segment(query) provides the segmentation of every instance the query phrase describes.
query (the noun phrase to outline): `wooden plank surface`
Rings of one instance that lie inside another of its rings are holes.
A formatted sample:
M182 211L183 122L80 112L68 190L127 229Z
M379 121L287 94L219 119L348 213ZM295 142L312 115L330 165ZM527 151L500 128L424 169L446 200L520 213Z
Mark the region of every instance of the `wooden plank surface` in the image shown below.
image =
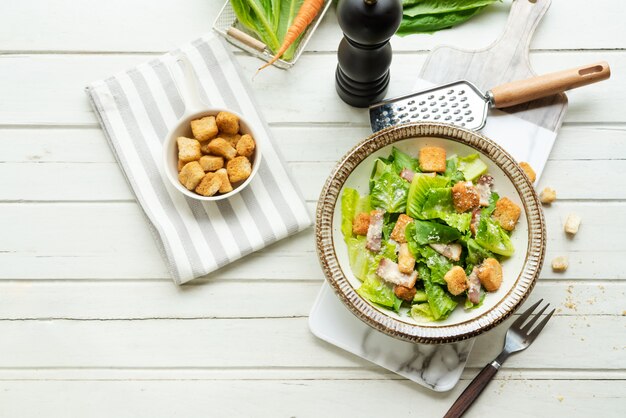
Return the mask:
M142 213L129 190L96 121L82 88L88 83L143 62L209 30L222 0L139 0L133 1L5 0L0 17L0 303L0 417L249 416L441 416L478 370L498 352L507 326L501 326L478 339L460 384L449 393L434 393L319 340L309 334L306 317L323 279L309 229L182 288L172 284ZM557 307L557 314L535 345L510 359L467 417L506 416L618 417L623 412L626 388L624 344L626 277L618 263L626 252L626 191L622 185L626 172L626 118L621 101L626 87L626 36L622 1L608 0L592 5L583 0L555 0L531 42L530 62L536 71L545 72L604 59L614 68L612 80L571 93L568 114L539 187L555 187L560 200L545 209L549 239L546 261L557 255L569 255L570 267L566 273L553 273L547 264L530 300L544 298ZM305 195L311 213L328 172L345 152L369 133L365 111L350 108L337 100L332 81L340 33L332 7L297 66L288 71L271 69L254 80L252 88L275 135L277 143ZM461 27L433 34L393 39L394 55L390 96L408 92L429 50L442 43L472 49L487 46L503 29L511 2L506 0ZM563 219L571 211L584 218L579 234L570 240L562 232ZM238 52L237 58L245 73L252 75L260 61Z

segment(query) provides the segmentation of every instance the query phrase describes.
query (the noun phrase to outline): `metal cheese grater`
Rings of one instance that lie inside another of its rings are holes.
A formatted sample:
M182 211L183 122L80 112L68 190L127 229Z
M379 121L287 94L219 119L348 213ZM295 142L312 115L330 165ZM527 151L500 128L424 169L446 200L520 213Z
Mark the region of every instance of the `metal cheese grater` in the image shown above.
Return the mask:
M606 61L594 64L503 84L483 93L471 83L463 80L443 85L416 93L384 101L371 106L369 110L371 129L375 132L387 127L410 122L443 122L473 130L480 130L485 124L489 107L505 108L562 92L609 78L610 70Z

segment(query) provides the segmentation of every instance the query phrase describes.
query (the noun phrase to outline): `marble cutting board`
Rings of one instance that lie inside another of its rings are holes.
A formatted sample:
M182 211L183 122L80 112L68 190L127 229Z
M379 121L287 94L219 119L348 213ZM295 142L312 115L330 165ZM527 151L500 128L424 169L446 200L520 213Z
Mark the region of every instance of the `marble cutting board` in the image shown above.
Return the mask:
M451 344L431 345L413 344L399 340L374 330L349 312L336 296L328 284L324 283L311 311L309 321L310 330L317 337L435 391L446 391L452 389L459 380L474 343L474 339ZM478 51L463 51L448 47L441 47L432 51L422 69L413 91L419 91L432 86L465 78L485 90L497 84L534 75L528 61L528 46L534 30L549 7L551 0L515 0L512 5L507 27L501 37L488 48ZM567 106L567 97L561 94L502 111L492 110L481 133L497 142L518 160L529 162L539 178L547 161Z

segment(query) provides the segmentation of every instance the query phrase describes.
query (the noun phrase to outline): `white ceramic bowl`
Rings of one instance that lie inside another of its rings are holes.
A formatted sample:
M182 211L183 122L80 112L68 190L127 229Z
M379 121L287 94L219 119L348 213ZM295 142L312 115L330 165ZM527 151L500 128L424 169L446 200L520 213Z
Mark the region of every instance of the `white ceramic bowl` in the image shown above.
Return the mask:
M514 312L529 294L534 285L542 266L545 249L545 228L541 206L531 183L519 166L508 153L492 141L477 133L449 125L416 123L398 126L378 132L361 142L342 159L328 179L320 196L317 211L316 234L318 256L327 279L346 306L358 317L370 325L392 336L413 342L428 343L452 342L472 337L492 328ZM345 187L356 188L362 196L369 193L368 181L376 158L389 156L393 146L417 157L420 148L429 145L440 146L446 149L448 156L454 155L463 156L477 152L487 165L489 173L494 177L495 189L501 197L507 197L522 208L522 215L511 237L516 252L503 262L503 282L499 290L487 294L481 307L467 311L459 306L446 320L435 322L417 321L406 314L399 315L391 310L375 305L360 297L356 291L361 284L351 271L346 245L341 232L341 194Z
M261 152L262 142L250 123L247 122L244 117L228 109L207 109L207 110L186 114L180 119L176 127L168 133L163 146L163 162L167 176L175 188L187 196L198 200L209 201L215 201L228 198L238 193L246 187L252 180L258 171L261 161ZM178 151L176 139L181 136L193 138L191 131L190 121L207 116L216 116L220 111L225 111L234 114L239 118L240 128L240 133L251 135L255 141L255 147L254 154L250 158L252 169L250 176L242 182L237 183L233 183L233 190L227 193L211 196L203 196L192 191L183 186L178 179Z

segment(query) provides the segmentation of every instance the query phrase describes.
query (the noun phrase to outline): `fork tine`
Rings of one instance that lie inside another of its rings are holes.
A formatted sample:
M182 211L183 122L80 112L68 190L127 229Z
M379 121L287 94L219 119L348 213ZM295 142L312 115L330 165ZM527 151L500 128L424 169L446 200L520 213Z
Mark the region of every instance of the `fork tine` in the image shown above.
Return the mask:
M520 315L520 316L511 326L511 328L515 327L519 329L526 320L539 305L543 300L544 299L541 299L533 305Z
M523 326L520 330L526 333L527 333L541 316L544 312L550 305L548 303L547 305L543 307L540 311L533 315L531 319L526 323Z
M539 334L555 312L556 309L553 309L532 331L528 336L528 339L531 344L534 340Z

